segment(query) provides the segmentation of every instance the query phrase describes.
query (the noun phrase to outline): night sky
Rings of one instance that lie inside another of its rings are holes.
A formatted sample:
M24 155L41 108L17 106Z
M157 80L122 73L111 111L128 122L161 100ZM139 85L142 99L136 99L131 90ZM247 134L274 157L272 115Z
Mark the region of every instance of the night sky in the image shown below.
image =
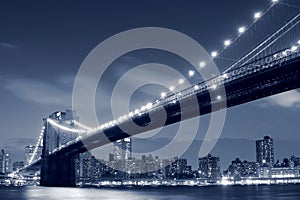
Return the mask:
M221 48L225 39L235 37L238 27L251 22L254 12L264 10L271 4L269 0L261 0L243 1L239 0L181 1L174 0L130 1L63 1L29 1L1 0L0 5L0 101L1 108L0 117L0 148L7 146L10 141L21 140L38 137L42 124L42 118L46 117L53 112L72 108L72 90L74 79L79 68L84 59L94 47L109 37L126 30L142 27L162 27L171 29L184 33L197 41L209 52ZM300 94L299 89L289 92L228 109L225 124L221 138L253 140L259 139L268 134L276 140L286 141L299 140ZM190 67L183 68L184 62L165 52L148 50L141 52L133 52L118 59L111 67L106 76L99 84L97 92L97 112L99 121L104 122L111 119L110 106L110 97L113 86L122 73L132 68L136 65L154 61L167 64L184 72ZM159 97L161 88L157 86L144 86L132 98L130 107ZM200 148L197 141L184 156L194 158ZM164 129L157 138L169 138L167 132L173 132L177 125ZM241 149L241 155L247 155L246 159L254 160L254 152L250 149ZM205 116L200 119L205 123L199 130L199 135L196 139L202 140L201 132L205 131L209 116ZM289 143L285 142L280 148L290 149ZM214 150L214 153L222 157L222 151ZM296 0L284 1L296 5ZM136 144L137 151L144 145ZM278 157L288 155L277 153ZM300 151L289 154L296 154L300 155ZM148 143L151 147L157 145ZM173 78L166 75L169 80ZM14 156L20 158L19 154Z

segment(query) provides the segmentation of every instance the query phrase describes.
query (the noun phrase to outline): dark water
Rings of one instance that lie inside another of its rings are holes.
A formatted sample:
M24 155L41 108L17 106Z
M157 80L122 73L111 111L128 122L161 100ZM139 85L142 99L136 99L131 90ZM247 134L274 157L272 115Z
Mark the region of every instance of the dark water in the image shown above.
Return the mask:
M264 200L268 199L277 200L300 200L300 185L264 185L262 186L231 186L197 187L165 187L153 188L149 187L108 189L108 188L101 189L87 188L57 188L35 187L0 187L0 199L7 200L13 199L20 200L34 200L38 199L47 200L54 200L58 199L67 200L86 200L84 199L93 200L99 199L118 200L152 200L156 199L163 200L169 199L180 200L190 199L205 200L249 200L263 199Z

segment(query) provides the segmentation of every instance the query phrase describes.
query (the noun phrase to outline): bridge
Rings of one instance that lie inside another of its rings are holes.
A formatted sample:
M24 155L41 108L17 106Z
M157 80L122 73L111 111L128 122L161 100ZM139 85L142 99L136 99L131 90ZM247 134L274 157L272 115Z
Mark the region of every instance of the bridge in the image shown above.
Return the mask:
M273 1L272 5L262 13L256 13L254 21L248 26L239 28L239 35L235 40L225 41L224 48L218 52L213 52L210 62L214 61L220 66L225 66L225 70L220 74L179 91L171 91L162 94L160 98L128 113L101 125L95 128L91 128L83 125L66 113L57 112L44 119L44 123L36 147L43 146L42 157L36 157L36 149L29 164L20 171L40 170L41 176L40 185L45 186L75 186L75 160L79 154L118 140L161 127L170 125L178 122L249 102L269 96L295 89L300 88L300 13L296 12L279 27L274 31L237 59L231 59L232 62L228 65L228 59L223 58L228 55L230 45L241 40L246 31L250 30L259 20L263 20L263 15L267 15L271 10L278 9L284 5L277 5L277 1ZM201 68L206 64L200 63Z

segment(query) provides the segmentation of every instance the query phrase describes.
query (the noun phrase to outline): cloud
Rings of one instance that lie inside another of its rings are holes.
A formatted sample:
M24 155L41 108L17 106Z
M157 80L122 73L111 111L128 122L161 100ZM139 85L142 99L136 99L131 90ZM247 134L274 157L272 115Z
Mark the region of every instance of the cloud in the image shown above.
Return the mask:
M12 79L5 79L3 88L9 91L19 98L22 99L36 103L43 104L53 104L57 105L70 106L71 104L71 90L67 89L62 89L62 85L57 85L42 81L26 79L19 79L16 78Z
M19 47L13 44L4 42L0 42L0 47L11 49L15 49Z
M260 105L264 107L271 106L278 106L286 108L300 108L300 92L297 90L294 90L290 91L279 94L266 98L262 104Z

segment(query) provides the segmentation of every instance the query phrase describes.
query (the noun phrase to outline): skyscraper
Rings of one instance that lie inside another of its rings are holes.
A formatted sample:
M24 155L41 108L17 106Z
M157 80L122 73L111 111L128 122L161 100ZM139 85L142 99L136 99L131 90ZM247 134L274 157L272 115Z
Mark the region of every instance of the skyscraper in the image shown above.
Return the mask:
M5 174L11 171L11 161L10 157L8 153L7 154L3 148L0 153L0 173Z
M201 158L199 158L199 171L200 177L212 179L219 179L221 178L220 165L220 159L219 157L215 157L210 154L208 154L208 156Z
M31 145L29 145L25 147L25 165L28 165L30 163L31 157L32 157L34 152L35 146Z
M24 167L24 162L22 161L17 161L13 163L13 171L16 171Z
M273 167L274 165L274 149L273 140L270 136L266 136L262 139L264 140L257 140L256 143L256 161L263 167Z
M129 159L130 157L131 159L132 145L131 138L126 138L124 139L118 140L115 142L114 143L114 159L116 160L120 160L124 161Z
M3 148L0 152L0 173L5 174L5 170L6 172L5 167L5 152Z

